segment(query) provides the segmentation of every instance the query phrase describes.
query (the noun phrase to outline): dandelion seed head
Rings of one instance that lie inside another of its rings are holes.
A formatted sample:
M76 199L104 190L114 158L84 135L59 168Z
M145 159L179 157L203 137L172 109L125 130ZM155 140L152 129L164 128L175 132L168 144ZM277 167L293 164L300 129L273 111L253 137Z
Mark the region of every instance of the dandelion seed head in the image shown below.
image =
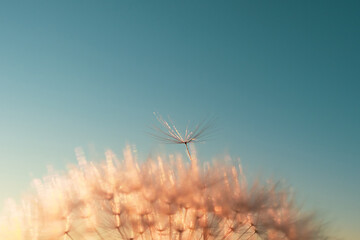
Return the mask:
M211 164L207 163L195 169L178 157L175 161L169 161L159 157L139 164L131 147L127 146L123 153L123 160L119 160L112 151L105 152L105 161L100 163L86 162L83 152L78 166L72 166L66 174L52 174L41 180L34 181L34 191L18 205L11 201L0 222L0 238L25 240L74 239L137 239L141 240L160 239L249 240L254 239L314 240L323 237L318 223L312 215L303 214L295 205L287 190L269 182L265 184L256 183L250 184L246 181L241 168L219 163Z

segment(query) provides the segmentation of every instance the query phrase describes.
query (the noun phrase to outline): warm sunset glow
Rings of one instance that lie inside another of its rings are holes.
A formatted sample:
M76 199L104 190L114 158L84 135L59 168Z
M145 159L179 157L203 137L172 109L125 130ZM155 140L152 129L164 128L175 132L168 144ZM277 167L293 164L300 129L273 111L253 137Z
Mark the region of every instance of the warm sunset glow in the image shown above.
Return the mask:
M249 186L239 168L220 163L197 165L196 156L192 154L193 164L178 157L171 156L167 159L149 159L143 164L138 163L129 145L124 151L124 160L119 160L111 150L106 152L106 161L99 163L87 162L81 151L77 150L79 165L71 167L65 175L52 174L41 180L33 180L34 193L27 196L17 207L13 202L9 202L8 214L2 217L0 239L19 239L23 240L52 239L140 239L144 240L157 239L249 240L262 239L276 240L280 239L295 240L304 240L321 239L319 226L310 215L303 215L294 205L288 191L270 183L266 185L255 183Z

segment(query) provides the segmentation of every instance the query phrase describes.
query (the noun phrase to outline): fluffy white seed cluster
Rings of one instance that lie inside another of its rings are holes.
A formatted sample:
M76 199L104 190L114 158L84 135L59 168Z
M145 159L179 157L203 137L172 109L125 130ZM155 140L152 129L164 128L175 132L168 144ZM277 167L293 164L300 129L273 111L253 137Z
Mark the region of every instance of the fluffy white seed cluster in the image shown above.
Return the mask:
M19 205L9 204L0 225L0 239L19 240L70 240L114 239L129 240L133 239L150 240L249 240L259 239L278 240L304 240L323 239L319 226L311 215L302 215L295 206L287 190L270 183L265 185L258 183L248 186L240 167L233 167L222 163L206 164L200 165L196 163L196 156L192 155L193 163L189 164L180 157L171 156L165 161L159 157L155 159L149 159L141 165L137 162L129 146L124 151L124 159L119 161L111 151L106 152L106 160L99 164L87 162L82 154L78 155L79 165L70 168L66 174L60 175L52 174L42 180L34 180L34 193L25 198Z

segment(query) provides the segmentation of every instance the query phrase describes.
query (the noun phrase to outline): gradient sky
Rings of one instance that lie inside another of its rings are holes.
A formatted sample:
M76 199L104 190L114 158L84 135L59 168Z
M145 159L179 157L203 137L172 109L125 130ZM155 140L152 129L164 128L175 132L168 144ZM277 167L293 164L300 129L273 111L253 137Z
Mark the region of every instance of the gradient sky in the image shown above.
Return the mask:
M328 222L331 232L349 240L356 239L360 234L360 96L360 6L358 1L326 1L22 1L0 1L0 200L2 204L7 197L19 198L29 187L32 178L44 176L49 165L62 170L70 163L76 163L74 148L79 146L101 158L104 151L109 148L120 154L127 143L135 144L142 158L161 150L185 152L180 146L161 146L147 135L148 126L155 122L153 112L171 116L181 128L189 121L195 122L212 115L216 116L216 132L209 142L197 146L200 159L205 160L228 153L235 158L239 156L248 175L272 176L278 180L285 179L294 189L302 206L307 209L314 209Z

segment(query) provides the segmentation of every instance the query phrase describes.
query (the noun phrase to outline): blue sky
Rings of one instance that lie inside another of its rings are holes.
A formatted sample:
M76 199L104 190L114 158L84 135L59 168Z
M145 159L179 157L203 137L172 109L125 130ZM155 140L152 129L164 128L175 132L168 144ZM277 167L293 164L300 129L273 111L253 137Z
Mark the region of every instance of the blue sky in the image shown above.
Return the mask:
M154 121L153 112L171 116L181 128L189 121L196 122L208 116L216 116L216 132L209 142L197 146L200 157L204 161L226 153L240 158L248 174L272 176L276 179L285 179L294 188L301 203L306 208L319 210L321 217L330 222L331 230L346 239L352 239L360 234L358 227L360 223L360 146L360 77L360 30L359 3L354 1L102 1L1 1L0 8L0 170L1 203L8 197L19 197L27 189L32 178L44 176L49 165L62 170L67 164L76 162L74 148L80 146L86 150L91 149L101 158L104 150L109 148L120 154L126 143L135 144L143 158L160 150L184 152L183 148L174 146L161 146L145 133Z

